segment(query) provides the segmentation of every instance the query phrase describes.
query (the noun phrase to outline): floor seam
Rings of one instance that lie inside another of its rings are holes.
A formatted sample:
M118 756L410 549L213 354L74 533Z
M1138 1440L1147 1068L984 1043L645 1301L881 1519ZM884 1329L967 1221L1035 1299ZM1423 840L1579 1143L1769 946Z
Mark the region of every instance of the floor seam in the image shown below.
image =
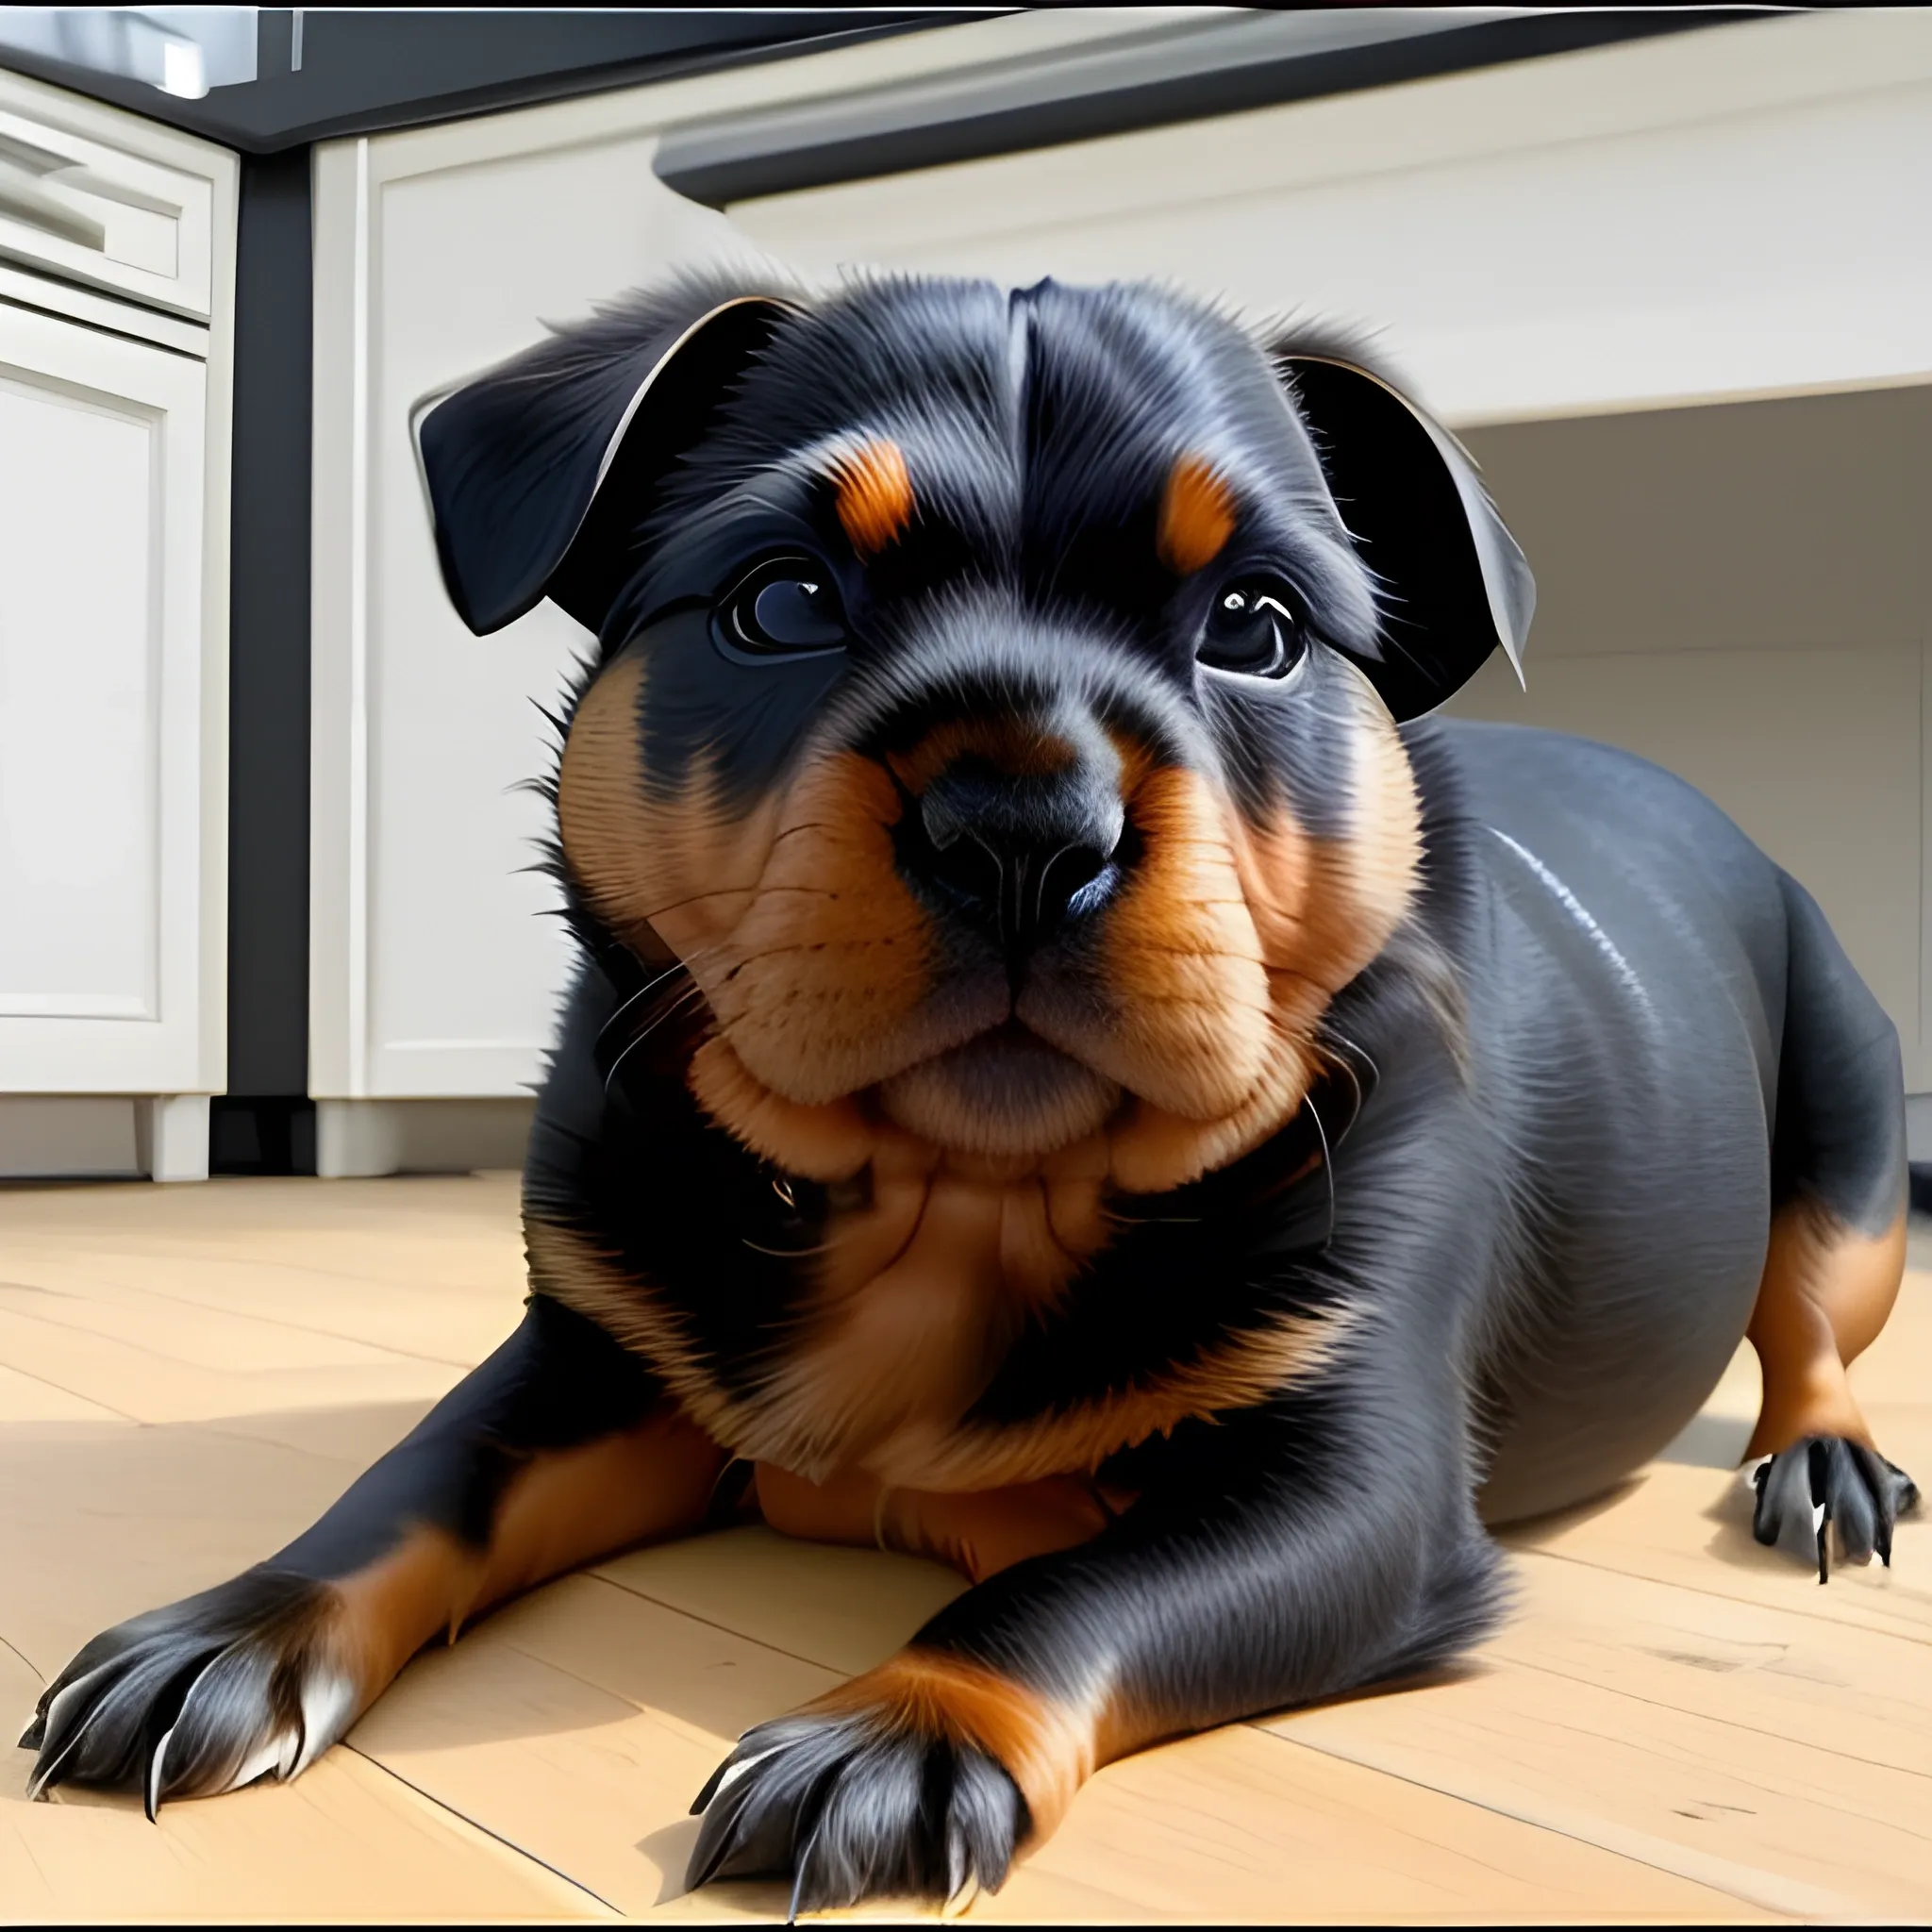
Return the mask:
M617 1918L625 1917L621 1909L578 1879L453 1805L428 1791L367 1751L343 1739L341 1747L405 1787L435 1807L462 1822L520 1857L540 1867L591 1900Z
M1598 1681L1594 1678L1499 1652L1499 1659L1514 1669L1534 1671L1609 1695L1627 1698L1652 1708L1662 1709L1786 1743L1804 1750L1811 1750L1871 1768L1923 1779L1932 1778L1932 1773L1871 1758L1806 1739L1795 1738L1784 1731L1769 1729L1733 1718L1718 1716Z
M0 1310L13 1318L56 1330L64 1335L85 1337L88 1341L110 1343L174 1367L199 1373L208 1373L207 1365L104 1329L59 1321L19 1307L7 1307ZM308 1335L339 1340L378 1355L404 1361L425 1362L467 1373L471 1366L452 1360L413 1355L379 1344L264 1318L235 1315L228 1318L275 1328L280 1333ZM155 1297L171 1300L178 1307L189 1307L211 1315L219 1312L177 1297ZM377 1365L353 1362L339 1364L299 1365L354 1369ZM133 1290L118 1291L142 1293L145 1291ZM94 1307L111 1306L94 1301ZM251 1373L246 1370L219 1373Z
M142 1419L91 1395L71 1388L35 1371L26 1369L10 1359L0 1363L11 1373L101 1409L108 1415L138 1426ZM42 1424L18 1424L27 1426L38 1426Z
M1914 1631L1881 1628L1870 1624L1819 1613L1794 1604L1767 1604L1761 1599L1707 1588L1702 1584L1662 1578L1564 1552L1546 1549L1517 1549L1504 1545L1511 1556L1532 1555L1671 1590L1681 1590L1723 1602L1740 1604L1755 1609L1788 1614L1836 1628L1853 1628L1871 1635L1892 1638L1923 1646L1932 1645L1932 1632L1922 1635Z
M9 1652L36 1677L45 1681L42 1673L19 1648L3 1635L0 1635L0 1646Z
M92 1283L97 1293L138 1295L219 1317L275 1327L296 1333L334 1339L408 1358L467 1370L476 1364L423 1353L312 1324L291 1321L282 1316L242 1311L152 1287L115 1283ZM336 1281L369 1284L369 1277L343 1274L339 1272L290 1269L317 1276L324 1282ZM97 1298L67 1290L52 1290L43 1283L24 1283L20 1286L84 1300Z
M585 1570L582 1574L641 1600L704 1625L732 1636L775 1655L837 1674L843 1669L841 1665L785 1649L763 1639L754 1637L733 1626L701 1615L681 1605L670 1602L596 1570Z

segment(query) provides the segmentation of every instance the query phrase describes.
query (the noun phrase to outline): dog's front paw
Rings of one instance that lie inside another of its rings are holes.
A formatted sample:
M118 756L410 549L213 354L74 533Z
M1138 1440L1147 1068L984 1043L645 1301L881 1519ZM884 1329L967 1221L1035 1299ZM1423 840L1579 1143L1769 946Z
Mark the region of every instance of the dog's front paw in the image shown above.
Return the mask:
M1806 1439L1759 1464L1754 1476L1757 1493L1752 1531L1760 1544L1783 1544L1816 1559L1821 1584L1828 1579L1833 1533L1841 1559L1863 1565L1876 1553L1889 1568L1894 1522L1918 1502L1918 1489L1907 1475L1873 1449L1842 1438L1820 1436Z
M791 1876L792 1912L849 1906L872 1896L946 1901L973 1885L997 1890L1020 1844L1050 1829L1092 1761L1083 1727L1049 1701L991 1669L935 1652L909 1650L795 1714L747 1732L691 1807L706 1817L686 1879L692 1889L715 1877Z
M216 1794L244 1785L271 1771L286 1778L302 1771L347 1728L361 1699L334 1641L338 1595L329 1586L284 1573L257 1568L217 1588L122 1624L91 1641L43 1693L21 1746L38 1750L28 1795L67 1781L142 1790L150 1819L165 1797Z

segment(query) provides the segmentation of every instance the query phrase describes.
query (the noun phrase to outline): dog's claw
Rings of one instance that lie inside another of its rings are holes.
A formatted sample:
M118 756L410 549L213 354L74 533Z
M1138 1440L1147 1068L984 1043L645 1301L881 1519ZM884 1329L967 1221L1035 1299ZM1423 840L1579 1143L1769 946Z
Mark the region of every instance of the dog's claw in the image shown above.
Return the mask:
M827 1713L782 1719L750 1732L703 1795L710 1798L686 1878L692 1890L715 1877L790 1876L789 1914L848 1906L874 1895L920 1896L942 1905L973 1888L997 1890L1030 1824L1025 1806L1008 1774L974 1746L928 1738L874 1733L860 1715Z
M1751 1475L1757 1493L1752 1531L1760 1544L1779 1544L1815 1563L1821 1586L1830 1581L1834 1550L1839 1561L1863 1565L1875 1555L1890 1568L1893 1522L1917 1502L1917 1489L1904 1473L1867 1446L1840 1438L1814 1436L1761 1462Z
M174 1726L170 1725L162 1734L152 1754L144 1781L143 1799L146 1817L151 1824L157 1822L166 1751L170 1740L174 1735Z
M225 1791L274 1770L292 1776L346 1729L356 1708L355 1686L334 1664L328 1625L335 1598L326 1586L291 1575L257 1571L192 1599L129 1621L93 1640L45 1691L24 1742L39 1751L27 1790L31 1798L67 1781L138 1790L151 1822L169 1797Z

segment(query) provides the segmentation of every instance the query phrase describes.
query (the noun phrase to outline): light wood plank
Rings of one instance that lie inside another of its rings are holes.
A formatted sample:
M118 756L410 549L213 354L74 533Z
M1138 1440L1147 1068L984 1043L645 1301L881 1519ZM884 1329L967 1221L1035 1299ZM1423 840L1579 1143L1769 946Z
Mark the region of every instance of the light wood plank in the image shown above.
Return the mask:
M67 1295L164 1321L171 1312L268 1326L468 1368L496 1346L521 1317L524 1290L406 1282L328 1270L288 1257L273 1262L249 1255L151 1254L51 1243L39 1249L17 1246L8 1261L14 1285Z
M177 1336L158 1321L131 1324L140 1341L115 1334L106 1314L94 1324L0 1306L0 1360L110 1409L151 1424L191 1423L379 1401L434 1401L459 1378L461 1369L354 1344L300 1338L293 1330L265 1324L245 1337L212 1321L184 1321ZM216 1359L192 1359L189 1349Z
M834 1685L838 1674L764 1648L587 1575L566 1580L491 1619L453 1648L421 1657L352 1734L352 1744L437 1799L576 1878L626 1913L643 1913L676 1895L697 1825L687 1814L692 1798L739 1732Z
M1926 1820L1932 1816L1932 1778L1788 1734L1806 1725L1778 1722L1777 1698L1760 1700L1754 1722L1740 1723L1740 1698L1722 1716L1693 1707L1715 1700L1707 1684L1681 1708L1655 1697L1670 1674L1624 1663L1620 1689L1591 1681L1585 1668L1517 1668L1506 1643L1448 1681L1424 1689L1311 1709L1269 1721L1268 1730L1359 1765L1383 1771L1697 1881L1772 1912L1838 1919L1874 1914L1920 1919L1932 1912L1932 1860L1926 1859ZM1919 1727L1926 1690L1921 1674L1911 1723Z
M144 1428L125 1422L0 1425L0 1635L49 1674L99 1629L225 1579L274 1552L314 1519L352 1478L353 1468L259 1437L189 1427Z
M61 1331L60 1341L78 1335L103 1339L120 1349L138 1351L173 1367L250 1377L290 1369L382 1367L406 1358L359 1340L311 1327L300 1327L252 1314L212 1309L177 1298L81 1283L73 1285L0 1281L0 1319L12 1338L50 1327ZM437 1372L463 1365L440 1360L432 1365ZM22 1344L9 1340L9 1353Z
M1932 1661L1916 1641L1769 1606L1752 1605L1528 1555L1515 1561L1520 1592L1515 1612L1483 1654L1495 1664L1544 1674L1555 1696L1570 1682L1590 1684L1666 1709L1695 1714L1736 1726L1740 1762L1751 1755L1750 1736L1762 1736L1927 1779L1923 1799L1932 1816ZM1822 1758L1814 1769L1822 1786L1838 1772Z
M451 1651L427 1655L354 1732L352 1742L422 1789L635 1913L675 1906L679 1916L782 1911L778 1888L731 1885L679 1904L679 1875L698 1830L685 1807L732 1740L752 1724L793 1707L896 1647L918 1594L891 1558L849 1551L847 1621L809 1615L785 1636L789 1656L592 1577L573 1578L491 1620ZM1539 1919L1762 1917L1724 1892L1508 1818L1238 1727L1111 1766L1082 1793L1063 1828L973 1914L997 1922L1157 1918L1238 1922L1510 1915ZM689 1596L716 1606L727 1579L742 1603L768 1603L798 1574L795 1545L753 1532L708 1539L684 1573ZM841 1657L837 1670L808 1661L797 1652L825 1638Z
M791 1541L757 1524L662 1547L634 1552L596 1567L595 1573L658 1603L851 1676L870 1668L911 1638L927 1620L966 1589L964 1578L934 1563L885 1553Z
M0 1426L11 1424L40 1424L60 1422L110 1422L129 1420L113 1409L16 1368L0 1363Z
M24 1796L29 1754L0 1747L0 1918L8 1923L397 1920L466 1918L546 1922L615 1916L583 1890L416 1793L378 1767L338 1748L291 1786L259 1785L215 1802L165 1807L157 1826L148 1825L135 1799L61 1790L49 1802L30 1805ZM0 1646L0 1702L8 1712L31 1706L39 1682L18 1657Z
M1744 1356L1667 1460L1606 1503L1508 1533L1523 1588L1518 1615L1456 1680L1189 1740L1103 1771L1056 1837L970 1914L992 1922L1385 1920L1437 1923L1927 1915L1924 1818L1932 1815L1932 1524L1903 1525L1893 1572L1841 1573L1828 1588L1748 1539L1748 1491L1720 1464L1755 1404L1755 1371ZM948 1572L896 1557L798 1544L748 1528L615 1559L513 1607L414 1665L352 1737L296 1785L170 1808L156 1833L121 1799L26 1807L0 1782L0 1902L8 1916L585 1916L605 1908L723 1924L781 1914L777 1887L676 1888L696 1828L685 1807L737 1732L886 1656L962 1587ZM23 1720L42 1677L102 1625L227 1575L288 1540L510 1325L522 1294L513 1176L440 1181L8 1191L1 1244L0 1426L0 1693ZM1932 1277L1915 1272L1892 1325L1855 1377L1884 1444L1923 1477L1932 1467Z
M1750 1529L1753 1495L1746 1478L1732 1473L1658 1462L1610 1500L1504 1534L1505 1545L1603 1571L1642 1577L1716 1597L1915 1640L1932 1642L1932 1516L1923 1509L1896 1527L1892 1566L1838 1567L1825 1589L1803 1563L1755 1543ZM1926 1412L1874 1408L1872 1418L1905 1466L1932 1470L1932 1454L1916 1454Z

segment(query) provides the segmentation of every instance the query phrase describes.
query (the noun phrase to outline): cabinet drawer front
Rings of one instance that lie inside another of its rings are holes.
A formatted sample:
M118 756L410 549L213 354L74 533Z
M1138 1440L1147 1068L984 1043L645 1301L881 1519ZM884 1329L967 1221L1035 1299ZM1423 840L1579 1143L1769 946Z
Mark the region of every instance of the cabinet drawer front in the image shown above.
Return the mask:
M212 310L213 183L61 125L51 125L8 76L0 75L0 257L126 295L152 306L206 320Z

